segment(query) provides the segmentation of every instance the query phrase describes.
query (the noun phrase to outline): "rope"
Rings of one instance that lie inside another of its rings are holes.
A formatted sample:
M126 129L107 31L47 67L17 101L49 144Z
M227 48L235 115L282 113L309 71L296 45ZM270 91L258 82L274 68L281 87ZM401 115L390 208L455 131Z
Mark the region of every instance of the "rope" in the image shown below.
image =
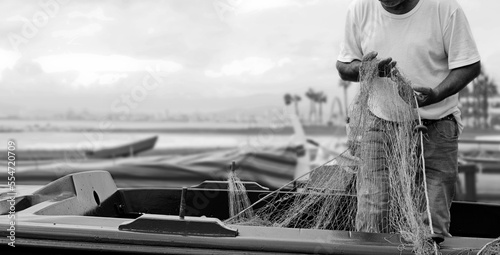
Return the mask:
M423 133L421 129L419 132L421 155L422 168L423 178L424 191L426 203L426 208L427 214L429 221L429 226L431 234L433 235L435 234L433 229L432 216L430 209L430 204L428 192L426 173L425 168L426 170L425 163L424 153L423 138ZM433 247L435 255L439 255L439 251L436 242L433 242ZM420 114L418 114L418 119L419 125L422 125L422 122ZM416 96L414 96L417 109L418 110L419 109L418 104L418 102Z

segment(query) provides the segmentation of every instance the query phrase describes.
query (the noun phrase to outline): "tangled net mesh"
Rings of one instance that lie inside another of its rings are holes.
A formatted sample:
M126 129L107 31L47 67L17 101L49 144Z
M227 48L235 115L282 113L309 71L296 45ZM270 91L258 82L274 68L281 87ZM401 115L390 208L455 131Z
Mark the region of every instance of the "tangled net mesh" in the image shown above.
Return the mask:
M487 244L476 254L480 255L496 255L500 254L500 237Z
M234 171L234 165L228 175L228 194L229 212L229 216L234 218L235 221L247 219L254 217L253 209L251 208L251 204L246 192L246 188L241 181L237 176ZM243 212L248 207L249 209ZM241 214L238 213L242 212Z
M430 234L429 226L424 223L423 217L427 209L422 173L423 162L419 156L420 134L415 131L418 115L415 105L414 93L408 80L396 69L390 73L388 78L380 78L376 59L368 61L363 61L360 70L360 90L350 109L350 117L348 137L348 150L337 157L312 171L308 180L301 184L296 192L273 192L265 200L265 205L256 210L251 214L237 214L236 211L242 212L241 207L232 213L238 217L228 218L227 223L236 224L282 227L392 233L400 234L403 241L417 254L433 254L433 246L427 241ZM366 207L358 218L363 219L364 223L357 222L356 218L358 207ZM365 198L381 206L367 207L362 202ZM375 194L384 194L384 200Z

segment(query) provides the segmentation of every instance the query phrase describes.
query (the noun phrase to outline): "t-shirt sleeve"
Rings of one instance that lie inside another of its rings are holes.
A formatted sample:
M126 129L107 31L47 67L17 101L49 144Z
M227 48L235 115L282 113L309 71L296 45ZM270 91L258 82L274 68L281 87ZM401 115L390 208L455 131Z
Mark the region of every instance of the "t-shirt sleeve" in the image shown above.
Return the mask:
M356 20L355 18L353 5L352 4L347 13L344 32L344 38L340 46L340 52L337 61L344 62L348 63L354 60L361 60L363 55L362 52L359 32L359 28L356 24Z
M444 31L444 43L445 49L448 55L448 61L449 69L454 69L475 63L480 61L480 56L467 19L463 11L459 6L452 14L449 18L448 23Z

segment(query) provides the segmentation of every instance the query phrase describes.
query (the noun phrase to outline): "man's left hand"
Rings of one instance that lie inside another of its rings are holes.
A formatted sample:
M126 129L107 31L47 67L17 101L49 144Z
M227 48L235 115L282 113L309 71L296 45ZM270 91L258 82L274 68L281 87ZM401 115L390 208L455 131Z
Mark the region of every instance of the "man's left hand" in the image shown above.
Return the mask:
M412 89L415 91L420 93L416 95L416 96L418 104L419 107L423 107L429 105L439 102L438 93L436 90L428 87L416 87Z

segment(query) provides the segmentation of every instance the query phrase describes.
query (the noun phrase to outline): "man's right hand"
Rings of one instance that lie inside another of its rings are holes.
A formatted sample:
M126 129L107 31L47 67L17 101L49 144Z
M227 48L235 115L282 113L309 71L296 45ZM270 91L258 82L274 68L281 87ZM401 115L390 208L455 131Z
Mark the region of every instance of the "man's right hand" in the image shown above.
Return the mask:
M370 61L376 58L378 53L373 51L373 52L368 53L362 57L362 61L358 60L354 60L350 63L338 61L337 60L336 67L342 80L357 82L359 82L359 71L362 64L366 61ZM395 70L396 62L391 60L393 58L385 58L387 59L378 60L379 77L390 77L393 70Z
M380 60L378 60L378 63L379 77L390 77L391 73L391 72L396 65L397 63L396 61L392 61L391 57ZM377 52L373 51L364 55L362 59L362 62L370 61L374 59L375 59L378 54Z

